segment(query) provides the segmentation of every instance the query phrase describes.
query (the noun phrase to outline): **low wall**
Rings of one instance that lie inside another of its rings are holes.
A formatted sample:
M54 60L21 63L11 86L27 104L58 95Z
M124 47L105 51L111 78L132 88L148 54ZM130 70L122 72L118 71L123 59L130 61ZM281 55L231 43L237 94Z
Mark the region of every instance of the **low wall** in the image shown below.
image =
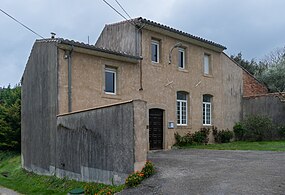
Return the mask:
M270 93L272 94L267 94L254 96L244 97L243 100L243 117L254 114L263 115L270 117L273 121L274 123L279 124L285 124L285 102L282 102L278 93Z
M68 177L78 180L100 182L108 184L123 184L128 174L133 172L142 168L146 160L147 155L146 102L137 100L114 105L58 116L57 121L56 144L56 163L55 172L58 177Z

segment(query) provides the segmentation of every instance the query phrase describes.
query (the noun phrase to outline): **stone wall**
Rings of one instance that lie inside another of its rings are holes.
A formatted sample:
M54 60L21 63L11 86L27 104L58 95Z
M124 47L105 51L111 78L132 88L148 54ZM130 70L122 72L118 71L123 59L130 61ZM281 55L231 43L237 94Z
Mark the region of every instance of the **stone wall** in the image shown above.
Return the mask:
M249 96L261 94L265 94L269 92L268 91L267 87L259 82L251 75L248 72L244 71L243 72L243 87L244 91L243 92L243 96Z

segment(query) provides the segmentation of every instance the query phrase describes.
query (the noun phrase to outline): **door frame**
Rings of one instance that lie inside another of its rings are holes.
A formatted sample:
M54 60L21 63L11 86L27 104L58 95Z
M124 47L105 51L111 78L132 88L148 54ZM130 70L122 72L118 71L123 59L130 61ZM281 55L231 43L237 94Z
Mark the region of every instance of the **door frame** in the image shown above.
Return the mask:
M147 133L148 139L147 137L148 141L148 151L150 151L150 145L149 134L150 130L149 117L150 109L158 109L162 110L163 117L162 134L163 132L162 149L160 150L165 150L167 148L166 141L166 123L167 125L166 118L166 106L156 105L152 105L148 107L147 112L148 129Z

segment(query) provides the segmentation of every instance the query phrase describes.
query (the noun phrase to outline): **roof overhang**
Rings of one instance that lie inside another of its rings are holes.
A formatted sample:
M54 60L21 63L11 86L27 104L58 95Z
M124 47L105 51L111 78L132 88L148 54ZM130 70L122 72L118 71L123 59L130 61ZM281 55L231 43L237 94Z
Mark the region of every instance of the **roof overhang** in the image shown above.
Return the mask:
M142 59L141 57L129 55L124 53L120 53L113 51L101 48L96 47L91 45L88 45L67 40L62 40L58 42L58 48L65 50L72 50L76 52L81 53L97 56L102 57L109 59L136 64Z

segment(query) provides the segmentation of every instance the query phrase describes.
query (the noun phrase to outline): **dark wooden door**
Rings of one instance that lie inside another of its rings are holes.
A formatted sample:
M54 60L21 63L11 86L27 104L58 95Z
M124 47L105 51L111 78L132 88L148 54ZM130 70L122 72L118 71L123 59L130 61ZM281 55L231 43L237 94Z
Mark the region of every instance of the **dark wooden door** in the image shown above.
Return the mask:
M149 136L150 150L164 149L163 148L163 110L159 109L150 109L149 112Z

